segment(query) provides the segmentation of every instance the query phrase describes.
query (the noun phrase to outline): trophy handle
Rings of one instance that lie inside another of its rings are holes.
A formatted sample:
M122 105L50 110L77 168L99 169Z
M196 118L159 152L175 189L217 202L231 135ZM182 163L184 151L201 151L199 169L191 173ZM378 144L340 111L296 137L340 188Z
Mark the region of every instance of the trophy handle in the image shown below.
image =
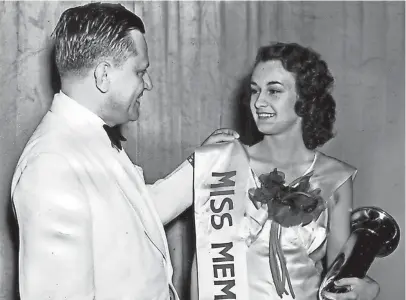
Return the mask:
M336 287L333 281L348 277L354 277L363 278L366 274L375 257L384 257L389 255L397 248L400 238L400 229L393 217L383 210L376 207L371 206L369 207L361 207L354 210L351 215L351 234L327 272L321 284L319 291L319 298L323 300L322 291L327 291L337 293L347 292L346 287Z

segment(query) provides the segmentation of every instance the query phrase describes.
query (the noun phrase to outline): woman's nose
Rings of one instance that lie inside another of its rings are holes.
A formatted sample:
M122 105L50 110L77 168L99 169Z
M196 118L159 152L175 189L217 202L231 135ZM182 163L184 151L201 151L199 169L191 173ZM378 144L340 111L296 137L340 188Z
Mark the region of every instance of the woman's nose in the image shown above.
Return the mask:
M267 104L266 98L264 94L265 93L260 92L257 99L256 100L254 104L256 108L264 107L268 105Z

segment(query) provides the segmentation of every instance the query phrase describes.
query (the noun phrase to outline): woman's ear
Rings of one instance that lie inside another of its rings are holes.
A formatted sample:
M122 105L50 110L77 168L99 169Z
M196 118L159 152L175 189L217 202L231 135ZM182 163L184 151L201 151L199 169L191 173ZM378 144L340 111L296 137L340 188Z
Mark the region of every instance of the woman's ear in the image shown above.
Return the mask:
M304 108L304 102L298 98L295 104L294 109L296 113L299 117L303 117L305 113Z
M111 66L108 62L104 61L98 64L95 69L94 72L95 83L98 90L102 92L102 93L106 93L109 89L110 85L110 78Z

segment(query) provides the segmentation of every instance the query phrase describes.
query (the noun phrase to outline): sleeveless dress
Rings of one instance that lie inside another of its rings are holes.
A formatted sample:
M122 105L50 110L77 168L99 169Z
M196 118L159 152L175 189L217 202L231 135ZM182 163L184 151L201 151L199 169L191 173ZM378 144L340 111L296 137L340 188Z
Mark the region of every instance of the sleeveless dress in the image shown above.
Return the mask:
M322 260L326 253L326 241L329 228L329 215L336 203L334 193L349 177L353 180L357 172L355 168L343 162L316 151L314 160L311 166L305 173L314 172L310 180L311 189L320 188L322 197L327 203L327 209L323 211L318 219L305 226L282 227L280 240L286 263L296 300L317 300L317 294L321 280L322 266ZM276 291L269 266L269 234L272 221L267 220L257 236L248 249L247 256L247 268L250 300L281 300ZM247 197L247 213L256 209ZM258 180L255 174L249 182L250 187L255 187ZM285 288L289 295L284 294L282 300L292 299L287 283Z

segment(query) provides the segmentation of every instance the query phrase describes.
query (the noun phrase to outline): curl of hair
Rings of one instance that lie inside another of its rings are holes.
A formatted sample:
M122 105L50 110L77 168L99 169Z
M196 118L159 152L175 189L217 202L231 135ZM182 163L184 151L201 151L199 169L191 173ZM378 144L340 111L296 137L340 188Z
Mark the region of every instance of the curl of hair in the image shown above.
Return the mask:
M145 34L145 28L141 19L136 15L128 10L120 4L98 3L91 3L86 5L70 8L63 12L52 35L54 42L54 56L56 66L61 76L70 73L81 75L96 64L103 58L112 58L113 62L119 66L131 55L136 55L136 49L133 40L129 35L130 31L135 29Z
M278 59L286 70L294 74L296 83L296 90L298 94L298 100L295 105L295 111L302 119L302 135L305 146L309 149L314 149L323 145L334 136L333 131L333 127L335 120L335 109L336 105L334 99L331 94L334 82L334 78L331 74L325 61L321 59L319 54L310 48L304 47L295 43L282 43L278 42L265 46L259 48L254 65L248 77L251 77L254 69L259 63ZM239 90L237 94L244 107L249 110L250 97L249 88L250 81L242 80ZM252 131L253 139L252 143L256 142L264 136L259 132L255 126L256 130ZM250 117L247 122L252 130L253 116L249 113Z

